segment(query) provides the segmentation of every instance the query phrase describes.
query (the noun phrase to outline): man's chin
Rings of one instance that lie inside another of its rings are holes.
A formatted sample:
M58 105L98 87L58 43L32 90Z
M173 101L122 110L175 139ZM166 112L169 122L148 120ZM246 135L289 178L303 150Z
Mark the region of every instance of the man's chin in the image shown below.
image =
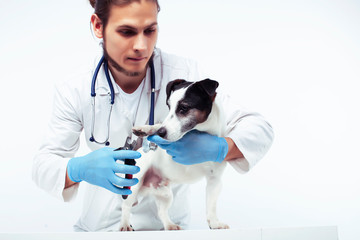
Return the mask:
M111 66L119 72L122 73L127 76L132 77L136 77L141 75L144 74L145 71L147 66L143 68L132 68L130 67L128 68L124 66L122 66L113 60L114 59L108 58L108 61Z
M136 77L141 75L145 72L143 71L126 71L126 70L121 73L124 73L126 76L131 77Z

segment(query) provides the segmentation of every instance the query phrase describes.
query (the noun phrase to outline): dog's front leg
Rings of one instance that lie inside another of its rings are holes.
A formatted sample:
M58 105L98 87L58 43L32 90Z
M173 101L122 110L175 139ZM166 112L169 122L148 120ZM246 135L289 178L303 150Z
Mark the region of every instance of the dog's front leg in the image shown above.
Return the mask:
M222 186L221 180L219 176L208 176L207 178L206 195L206 209L207 221L210 229L229 229L228 225L219 221L217 217L216 210L216 206L218 197L220 193Z
M159 129L161 126L161 124L156 124L154 125L146 125L133 127L132 130L135 135L139 137L144 137L155 134Z
M129 197L125 200L123 200L122 207L122 213L120 225L119 230L122 231L134 231L134 230L130 223L130 218L131 210L132 206L136 203L139 190L139 186L135 186L132 190L132 194L128 196Z
M138 166L140 167L140 171L136 176L139 180L138 184L132 187L132 194L128 195L128 198L125 200L123 200L122 207L122 214L119 231L134 231L133 227L131 226L130 221L131 210L134 205L137 201L137 198L139 194L143 192L143 181L144 175L148 169L149 167L150 162L145 160L143 156L138 162Z

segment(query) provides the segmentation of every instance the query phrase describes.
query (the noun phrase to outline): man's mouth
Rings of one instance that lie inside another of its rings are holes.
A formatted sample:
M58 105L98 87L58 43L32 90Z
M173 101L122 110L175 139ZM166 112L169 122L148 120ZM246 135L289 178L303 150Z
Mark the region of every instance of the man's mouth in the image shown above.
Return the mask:
M136 62L140 62L146 59L146 57L133 57L135 58L129 57L128 60Z

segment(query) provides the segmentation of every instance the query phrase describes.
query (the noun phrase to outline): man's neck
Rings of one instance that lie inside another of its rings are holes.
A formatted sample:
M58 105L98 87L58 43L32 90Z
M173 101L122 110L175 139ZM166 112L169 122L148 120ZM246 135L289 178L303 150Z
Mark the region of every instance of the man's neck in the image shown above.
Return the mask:
M118 71L111 66L109 66L109 70L111 71L112 77L113 75L115 81L125 93L131 94L132 93L136 90L141 83L143 79L144 79L146 74L146 70L141 74L137 76L127 76L127 75L123 73Z

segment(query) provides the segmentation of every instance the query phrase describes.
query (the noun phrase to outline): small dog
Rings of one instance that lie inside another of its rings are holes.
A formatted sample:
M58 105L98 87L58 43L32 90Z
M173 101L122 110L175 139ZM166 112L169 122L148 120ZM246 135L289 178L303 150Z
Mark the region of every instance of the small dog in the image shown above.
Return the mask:
M138 194L154 194L158 208L158 215L164 226L164 230L181 230L181 227L172 222L168 215L168 211L172 203L173 197L171 186L172 183L192 183L205 177L207 181L206 194L206 207L207 221L210 229L227 229L229 226L219 221L216 215L216 204L221 187L221 177L226 165L225 160L221 163L208 162L192 165L184 165L177 163L162 148L157 148L157 150L146 153L139 149L142 154L142 159L139 159L138 164L141 170L138 174L139 183L132 188L133 193L122 203L122 216L120 226L120 231L133 231L129 221L131 208L137 201ZM218 82L208 79L196 82L190 82L178 79L168 83L166 91L167 95L167 104L169 108L169 113L162 124L148 125L133 128L134 134L141 137L156 134L169 141L176 141L180 139L188 132L194 129L222 137L224 136L225 126L225 120L223 119L222 108L216 100L216 90L218 86Z

